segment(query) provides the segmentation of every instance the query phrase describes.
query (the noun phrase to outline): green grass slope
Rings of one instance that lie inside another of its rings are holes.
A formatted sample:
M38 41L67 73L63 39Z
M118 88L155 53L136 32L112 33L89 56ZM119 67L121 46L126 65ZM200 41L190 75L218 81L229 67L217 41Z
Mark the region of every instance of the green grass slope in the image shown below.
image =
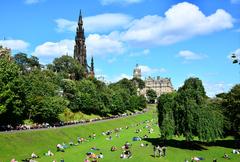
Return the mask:
M217 158L218 161L240 162L240 155L235 154L231 154L232 149L235 145L233 140L230 138L223 141L219 141L213 145L209 146L199 143L190 146L186 145L182 138L177 138L168 141L167 153L167 157L153 157L153 143L159 143L159 130L156 123L157 121L155 111L149 111L147 113L135 116L108 121L77 126L54 129L12 133L0 133L0 162L9 162L11 158L15 158L19 161L28 157L34 152L41 157L36 160L39 162L51 162L56 159L59 162L61 158L64 158L65 162L82 162L86 157L86 152L93 152L97 154L103 152L104 158L98 160L101 162L112 162L110 161L118 162L122 161L137 162L148 162L152 161L173 162L184 162L184 158L190 161L191 157L196 156L205 158L204 162L212 162L213 158ZM77 146L71 146L66 149L64 153L60 152L56 152L56 144L64 142L68 144L71 140L76 143L78 136L86 138L93 133L96 133L96 139L91 139ZM120 159L120 154L123 152L121 148L126 141L130 142L132 145L130 149L133 155L131 159ZM116 133L111 134L113 140L106 140L107 136L100 134L104 131L111 130L122 127L123 129L118 133L120 137L116 137ZM141 137L146 134L150 137L145 141L132 141L132 137L137 136ZM49 148L55 155L51 157L47 157L43 155ZM146 127L147 126L153 127L154 133L149 133ZM222 157L225 152L230 156L229 160L222 158ZM114 152L110 151L111 146L115 146L119 149ZM93 151L89 148L95 147L94 146L100 149L100 151ZM148 147L140 147L141 143L148 144ZM148 120L154 119L152 122L144 123L142 122ZM136 129L140 129L143 131L136 134ZM129 125L128 129L124 128Z

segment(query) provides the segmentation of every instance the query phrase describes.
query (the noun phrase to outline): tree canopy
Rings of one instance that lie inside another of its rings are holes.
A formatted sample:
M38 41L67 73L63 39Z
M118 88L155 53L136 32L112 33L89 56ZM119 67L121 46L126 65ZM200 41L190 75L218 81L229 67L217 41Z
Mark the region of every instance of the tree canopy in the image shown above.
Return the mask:
M162 137L166 139L174 135L183 135L187 141L192 141L196 135L200 140L207 141L214 140L217 138L222 136L224 123L224 118L222 114L221 107L218 105L214 104L211 100L207 98L204 88L200 79L196 78L190 78L185 81L183 86L179 88L176 93L161 95L158 99L159 125L161 129Z
M53 63L48 65L46 69L40 64L37 57L28 55L24 53L18 53L12 57L10 51L1 47L0 48L1 55L0 60L0 125L17 125L23 123L26 119L38 123L46 122L53 123L59 120L59 115L64 112L82 112L88 114L97 114L102 116L106 116L110 114L117 114L129 111L141 110L146 107L146 101L144 97L137 95L137 89L136 85L132 80L124 79L110 85L109 86L95 78L90 77L86 77L80 64L70 56L63 56L54 59Z

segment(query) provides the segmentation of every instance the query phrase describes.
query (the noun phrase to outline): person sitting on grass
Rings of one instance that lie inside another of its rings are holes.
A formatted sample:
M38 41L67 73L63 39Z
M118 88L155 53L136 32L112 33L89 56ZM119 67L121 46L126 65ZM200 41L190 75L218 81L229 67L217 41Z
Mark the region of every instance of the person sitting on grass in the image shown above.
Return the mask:
M84 162L91 162L87 159L88 158L84 159Z
M64 148L61 144L57 144L56 147L57 147L57 151L64 152L65 152Z
M200 160L204 160L204 158L200 157L192 157L191 161L194 162L195 161L196 162L200 162Z
M240 151L236 149L233 149L232 152L234 154L240 154Z
M10 161L13 162L19 162L14 159L14 158Z
M75 146L72 140L71 142L70 140L69 145L70 146Z
M111 149L112 152L117 150L117 147L116 146L112 146Z
M31 154L31 158L34 158L32 159L37 158L39 157L34 153L34 152Z
M222 156L226 159L230 159L229 155L225 153L224 152L224 156Z
M91 150L94 150L99 151L101 149L97 148L96 147L96 146L92 147Z
M62 145L62 146L64 149L68 148L68 145L63 142Z
M103 158L104 157L102 153L101 153L96 157L99 158Z
M131 158L132 156L132 154L130 150L127 150L123 153L125 154L127 158Z
M54 156L54 155L49 149L47 153L45 153L45 156Z

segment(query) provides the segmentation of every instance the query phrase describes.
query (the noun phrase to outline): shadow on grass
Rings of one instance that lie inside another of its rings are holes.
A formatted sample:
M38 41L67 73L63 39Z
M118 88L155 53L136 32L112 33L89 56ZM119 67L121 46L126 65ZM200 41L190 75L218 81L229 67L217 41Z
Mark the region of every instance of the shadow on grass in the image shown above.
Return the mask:
M195 150L199 150L199 151L203 150L207 150L206 146L218 146L227 148L238 149L240 148L240 141L238 140L218 140L214 142L202 142L198 141L188 142L184 140L180 141L181 140L173 140L175 139L167 140L162 140L159 138L146 138L145 141L152 143L152 145L168 146L182 149Z

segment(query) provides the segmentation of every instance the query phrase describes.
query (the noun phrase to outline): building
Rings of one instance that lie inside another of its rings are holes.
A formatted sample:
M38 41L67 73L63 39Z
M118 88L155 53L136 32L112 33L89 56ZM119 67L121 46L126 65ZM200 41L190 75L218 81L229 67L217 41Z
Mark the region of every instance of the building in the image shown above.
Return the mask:
M78 21L78 25L76 29L75 43L74 50L74 59L76 59L84 69L85 77L90 76L94 77L94 61L92 56L91 60L91 66L88 65L87 60L87 53L85 41L85 37L84 33L83 22L82 18L81 9L80 12Z
M166 93L170 93L174 91L170 78L162 78L159 76L156 77L158 78L154 78L149 76L150 77L145 78L144 83L145 81L145 88L141 89L139 93L145 96L146 96L146 94L147 90L152 89L156 92L158 97L162 94ZM133 71L133 77L136 78L141 78L141 70L139 66L137 64Z
M139 66L138 65L137 63L136 66L134 69L133 74L133 78L136 78L141 79L141 70Z

